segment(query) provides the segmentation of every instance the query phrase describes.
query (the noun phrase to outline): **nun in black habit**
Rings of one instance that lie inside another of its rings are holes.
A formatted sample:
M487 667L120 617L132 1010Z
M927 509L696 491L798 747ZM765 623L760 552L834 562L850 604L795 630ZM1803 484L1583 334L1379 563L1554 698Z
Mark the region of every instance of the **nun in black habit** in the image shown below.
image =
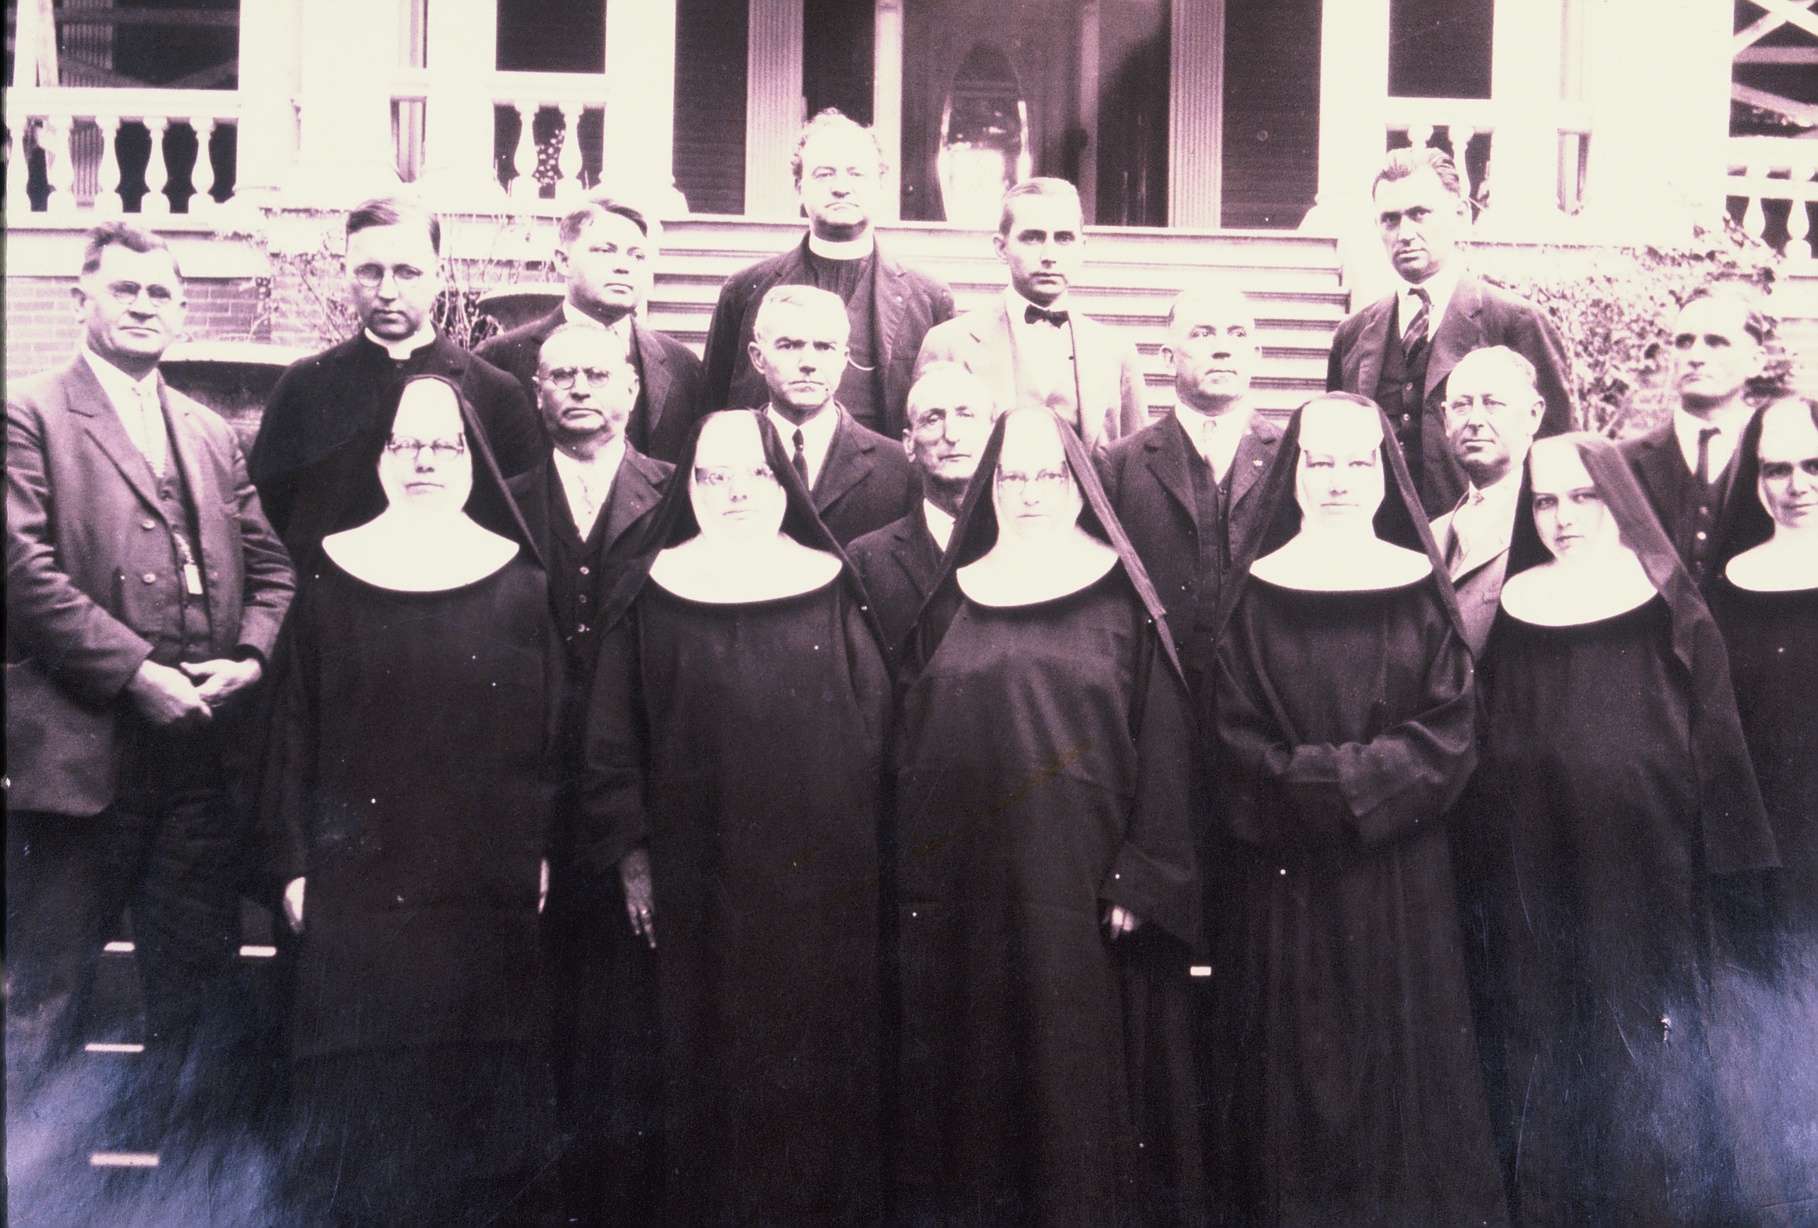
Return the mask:
M882 748L892 699L882 652L855 574L819 519L770 423L750 410L711 414L697 428L652 524L652 549L611 596L589 714L586 795L595 867L620 866L632 923L657 950L666 1154L665 1218L674 1225L874 1223L881 1214L879 814Z
M1777 859L1737 720L1724 644L1704 602L1615 447L1599 437L1577 435L1536 442L1527 462L1530 497L1518 511L1501 606L1485 652L1481 684L1486 722L1478 835L1487 849L1490 955L1506 1054L1517 1209L1524 1223L1710 1224L1747 1221L1712 1065L1710 996L1715 918L1736 913Z
M1195 1217L1199 1182L1183 995L1177 993L1173 1029L1151 999L1183 976L1198 929L1198 900L1188 802L1190 723L1183 682L1149 581L1109 507L1084 446L1050 412L1017 410L997 422L958 520L938 581L913 633L894 753L897 858L892 873L903 1001L896 1173L908 1223L1107 1224ZM1172 1059L1154 1048L1177 1041Z
M376 1225L542 1222L553 1095L546 1055L547 1001L537 938L548 845L549 752L561 657L539 561L526 533L508 538L477 525L466 510L504 491L496 470L472 449L476 422L455 384L427 375L403 385L391 434L374 468L388 506L366 524L329 536L291 615L265 785L269 867L298 940L291 1041L293 1097L287 1210L297 1224Z
M1446 815L1474 768L1472 667L1453 595L1392 432L1376 405L1359 397L1333 393L1306 404L1293 417L1263 487L1254 529L1234 560L1210 717L1216 812L1233 863L1223 873L1236 891L1215 927L1211 1107L1207 1126L1215 1219L1233 1224L1500 1224L1508 1218L1490 1133L1464 969Z

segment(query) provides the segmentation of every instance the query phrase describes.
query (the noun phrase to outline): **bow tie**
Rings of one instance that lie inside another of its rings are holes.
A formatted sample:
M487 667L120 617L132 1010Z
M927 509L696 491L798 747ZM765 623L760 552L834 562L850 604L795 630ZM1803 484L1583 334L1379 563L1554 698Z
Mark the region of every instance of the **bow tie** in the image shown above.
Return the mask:
M1062 310L1049 310L1032 304L1026 307L1025 316L1025 322L1032 324L1045 322L1056 327L1064 326L1069 321L1069 312Z

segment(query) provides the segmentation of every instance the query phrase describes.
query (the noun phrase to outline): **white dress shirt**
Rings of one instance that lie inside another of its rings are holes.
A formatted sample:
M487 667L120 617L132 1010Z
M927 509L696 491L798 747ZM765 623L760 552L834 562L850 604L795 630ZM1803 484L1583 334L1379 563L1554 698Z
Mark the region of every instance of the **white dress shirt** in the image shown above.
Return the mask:
M779 413L773 406L767 407L766 412L772 424L780 435L785 455L794 456L793 436L798 429L803 434L803 451L806 463L808 488L812 490L817 481L839 420L835 404L831 401L812 417L798 426Z
M1673 420L1674 430L1689 472L1696 474L1700 432L1713 428L1718 432L1710 438L1708 449L1708 477L1713 480L1725 472L1740 441L1740 435L1753 414L1753 407L1741 401L1735 406L1715 413L1707 421L1681 409L1675 409Z
M1055 392L1064 391L1067 400L1073 400L1075 392L1074 352L1070 297L1064 294L1043 310L1069 312L1067 325L1058 326L1045 322L1028 322L1027 308L1038 305L1025 298L1012 286L1005 289L1005 307L1017 360L1017 376L1023 386L1040 400L1046 401Z
M925 521L931 536L943 553L948 547L957 519L925 498L923 508Z
M1177 402L1175 415L1195 447L1211 468L1216 481L1222 482L1235 460L1235 454L1252 421L1252 412L1249 408L1240 406L1218 415L1206 415Z
M168 432L160 402L158 374L155 369L142 379L136 380L94 352L85 343L81 353L96 376L130 439L145 458L154 476L165 475L169 452Z
M555 468L577 531L583 542L589 537L605 504L609 500L614 480L626 454L626 441L620 436L603 445L590 461L579 459L556 447L552 453Z
M562 310L565 324L602 330L614 338L614 353L629 358L633 344L632 327L632 315L628 313L610 325L603 323L568 301L564 300Z
M436 339L437 335L433 325L426 322L417 332L408 337L394 341L379 337L369 329L365 330L365 335L370 341L386 350L393 360L401 362L406 360L417 351L432 344Z
M1447 532L1458 541L1459 557L1453 577L1508 548L1518 510L1522 467L1515 464L1502 478L1482 489L1471 483L1451 515ZM1448 542L1443 540L1438 543L1443 556L1447 551Z
M1429 305L1426 334L1429 341L1434 337L1458 283L1459 276L1456 270L1442 268L1418 286L1426 292ZM1419 300L1413 293L1415 286L1404 282L1398 289L1398 326L1405 335L1419 305Z

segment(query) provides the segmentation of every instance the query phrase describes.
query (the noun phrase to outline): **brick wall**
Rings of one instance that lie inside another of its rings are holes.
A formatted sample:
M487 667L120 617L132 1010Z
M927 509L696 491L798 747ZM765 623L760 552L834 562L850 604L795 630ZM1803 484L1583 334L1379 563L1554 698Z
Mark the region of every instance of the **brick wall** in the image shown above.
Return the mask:
M7 276L4 287L5 367L7 379L21 378L68 361L81 339L81 332L71 292L75 277L58 278ZM183 333L189 339L271 339L271 327L260 282L253 279L210 280L189 278L184 285L189 304Z

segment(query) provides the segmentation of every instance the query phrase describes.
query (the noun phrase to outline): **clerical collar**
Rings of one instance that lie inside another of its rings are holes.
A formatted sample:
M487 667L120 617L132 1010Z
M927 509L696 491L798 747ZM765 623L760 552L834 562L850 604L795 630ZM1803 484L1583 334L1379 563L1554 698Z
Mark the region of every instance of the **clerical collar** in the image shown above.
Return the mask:
M1442 268L1417 287L1426 293L1428 308L1427 336L1431 337L1435 334L1458 284L1459 274L1456 268ZM1398 319L1399 327L1405 332L1417 307L1418 300L1414 294L1415 285L1404 282L1398 289L1399 313Z
M393 341L376 336L370 329L363 330L367 339L387 352L394 361L405 361L418 351L433 344L438 337L433 324L425 323L416 333L404 339Z
M1674 432L1689 472L1696 472L1700 433L1708 430L1716 430L1708 445L1708 476L1712 479L1725 472L1732 459L1742 431L1753 415L1754 407L1741 400L1714 413L1708 418L1699 418L1681 407L1675 409L1673 419Z
M929 500L924 497L923 504L924 519L930 534L940 550L944 553L948 547L957 518L949 514Z
M832 261L850 261L864 259L875 251L875 235L868 228L865 234L856 239L843 241L822 239L811 230L808 234L808 250L821 259Z

